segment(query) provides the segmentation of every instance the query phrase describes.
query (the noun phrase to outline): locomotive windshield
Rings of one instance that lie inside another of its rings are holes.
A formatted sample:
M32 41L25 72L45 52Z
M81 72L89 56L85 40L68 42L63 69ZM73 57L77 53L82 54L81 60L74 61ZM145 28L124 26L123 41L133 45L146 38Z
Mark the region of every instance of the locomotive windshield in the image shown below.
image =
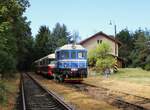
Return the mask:
M60 59L86 59L86 54L87 52L86 51L78 50L62 50L64 51L57 52L57 58Z
M69 51L62 51L61 54L61 59L69 59Z
M71 53L71 58L74 59L76 58L76 53L77 52L73 51Z
M77 50L75 51L71 51L71 59L85 59L86 57L86 51L81 51Z

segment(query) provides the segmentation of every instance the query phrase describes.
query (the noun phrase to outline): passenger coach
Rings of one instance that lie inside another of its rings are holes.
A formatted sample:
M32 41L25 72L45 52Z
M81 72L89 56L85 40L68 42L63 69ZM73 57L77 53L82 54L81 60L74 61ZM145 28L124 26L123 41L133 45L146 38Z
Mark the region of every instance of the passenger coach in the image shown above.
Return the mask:
M36 66L35 65L36 69L36 73L42 74L50 78L53 78L54 71L55 65L55 54L50 54L46 56L38 60L37 60L34 62Z

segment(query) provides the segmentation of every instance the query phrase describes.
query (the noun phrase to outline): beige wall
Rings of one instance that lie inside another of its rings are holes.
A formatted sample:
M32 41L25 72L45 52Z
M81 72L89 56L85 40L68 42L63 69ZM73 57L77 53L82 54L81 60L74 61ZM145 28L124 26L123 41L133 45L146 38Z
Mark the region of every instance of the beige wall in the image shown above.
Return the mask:
M95 48L97 45L97 40L102 40L102 42L105 42L109 44L111 48L111 50L110 54L115 55L115 42L106 37L102 36L103 35L99 35L95 37L93 37L93 38L86 41L81 45L86 48L87 50L88 48L88 51L92 49L96 49ZM116 42L116 47L117 55L115 56L118 56L118 45Z

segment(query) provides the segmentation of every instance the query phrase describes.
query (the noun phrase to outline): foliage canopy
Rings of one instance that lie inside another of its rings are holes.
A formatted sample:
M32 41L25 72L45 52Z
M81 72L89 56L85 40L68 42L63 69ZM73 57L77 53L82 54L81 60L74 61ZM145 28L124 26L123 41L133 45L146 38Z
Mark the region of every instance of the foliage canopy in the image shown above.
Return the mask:
M92 66L96 66L97 71L98 70L102 70L102 71L106 68L111 68L116 62L115 58L111 55L110 56L111 49L109 45L110 44L104 43L100 43L102 44L98 44L96 48L90 51L88 55L89 65Z

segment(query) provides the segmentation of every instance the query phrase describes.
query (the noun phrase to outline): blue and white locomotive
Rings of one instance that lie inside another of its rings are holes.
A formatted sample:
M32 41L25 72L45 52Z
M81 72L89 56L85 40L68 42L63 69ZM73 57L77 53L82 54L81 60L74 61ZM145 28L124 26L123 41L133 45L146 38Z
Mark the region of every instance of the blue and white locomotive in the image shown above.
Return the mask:
M82 81L84 77L85 79L87 76L87 50L83 47L80 45L72 44L69 44L65 45L57 49L56 49L55 53L56 61L55 69L56 69L55 73L59 79L60 80L65 81L63 80L68 81Z

